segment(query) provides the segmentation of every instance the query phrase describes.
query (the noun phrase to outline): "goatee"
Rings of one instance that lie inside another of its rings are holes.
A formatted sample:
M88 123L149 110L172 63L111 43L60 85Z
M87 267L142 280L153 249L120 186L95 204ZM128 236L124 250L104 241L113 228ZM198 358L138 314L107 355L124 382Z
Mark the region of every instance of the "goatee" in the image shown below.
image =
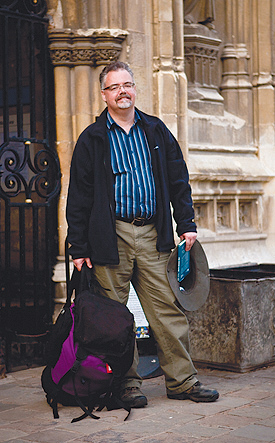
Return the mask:
M130 101L118 101L117 104L120 109L126 109L130 107L131 107L132 102Z
M122 109L126 109L130 107L131 107L132 103L131 97L127 95L121 95L123 96L119 96L116 101L119 108Z

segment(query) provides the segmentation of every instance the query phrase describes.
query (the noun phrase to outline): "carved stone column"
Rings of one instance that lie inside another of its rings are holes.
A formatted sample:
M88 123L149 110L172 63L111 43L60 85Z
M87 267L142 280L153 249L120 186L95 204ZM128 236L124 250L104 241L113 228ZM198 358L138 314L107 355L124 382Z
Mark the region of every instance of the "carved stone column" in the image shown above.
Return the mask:
M49 32L49 46L51 57L54 67L56 98L56 117L57 139L57 149L60 156L61 166L64 162L64 166L61 171L64 185L61 191L61 201L67 194L67 186L69 179L69 171L68 164L71 158L72 151L72 147L80 133L88 124L92 123L92 111L91 72L93 68L99 65L103 65L110 61L118 58L121 50L121 45L126 36L126 32L117 30L116 31L91 29L86 31L82 30L54 30ZM66 223L65 221L64 206L59 214L59 221L60 253L64 255L64 241L66 234ZM64 150L64 140L66 140L66 145ZM66 121L64 125L64 117L66 117Z
M264 223L270 223L271 216L265 217L265 204L263 195L268 186L273 173L261 160L261 150L257 142L253 143L253 110L255 122L260 117L263 123L259 128L264 129L264 120L274 121L274 97L271 92L272 86L268 82L270 78L269 50L264 48L270 44L270 23L267 19L267 5L271 0L261 1L265 6L261 7L259 0L224 0L224 2L216 2L217 21L215 25L217 32L199 23L190 23L185 25L185 50L186 70L188 81L189 129L189 168L199 239L203 245L211 267L221 266L248 261L270 262L270 255L265 245L266 237ZM261 74L255 77L254 107L252 102L251 61L255 64L254 72ZM272 136L271 127L267 125L262 133L267 137ZM274 145L273 141L264 147L271 151ZM257 100L262 103L261 114L256 115L259 111ZM268 81L265 86L258 83L259 79ZM261 37L257 27L261 23ZM264 71L267 75L264 79L260 77ZM218 36L223 37L223 48L220 40ZM269 156L272 163L272 155L270 151ZM252 52L252 40L255 46Z
M252 83L253 85L253 102L254 116L255 140L259 148L259 158L275 172L275 158L274 154L275 136L275 109L274 58L274 42L275 28L274 24L275 14L275 5L273 0L265 0L262 2L258 1L253 12L253 45L252 43L253 53L252 61L253 75ZM269 248L273 253L275 249L275 213L274 209L275 201L274 194L275 178L265 188L266 222L267 228L269 235Z
M153 21L154 36L153 43L153 66L154 72L153 76L154 82L154 114L158 115L167 125L179 142L186 160L188 151L187 146L187 103L184 98L187 96L187 80L184 71L183 36L183 2L180 0L172 0L172 8L168 7L164 8L164 3L158 0L154 0L153 3L154 16Z
M188 80L188 104L189 108L194 110L199 113L217 115L223 115L224 110L222 97L218 92L217 63L218 52L221 41L218 37L216 32L209 30L206 26L199 24L184 25L185 66L186 73Z
M61 166L62 182L58 214L59 236L59 253L58 262L55 268L53 279L56 283L56 313L64 301L65 289L64 245L67 232L67 225L65 215L65 210L69 180L70 164L74 145L79 135L93 121L99 110L94 108L94 104L98 102L98 98L93 96L93 74L96 68L118 58L122 48L122 43L127 35L126 31L100 29L78 30L64 29L58 30L54 29L49 31L49 49L54 68L56 107L56 144Z
M272 17L266 12L272 10L270 5L275 3L270 0L264 0L265 9L258 3L253 16L253 51L254 55L253 60L253 94L255 114L254 112L256 131L256 140L258 144L262 146L261 153L267 164L269 164L272 157L272 152L268 152L274 150L274 96L274 89L273 76L274 62L272 65L272 42L270 37L274 31L274 17ZM275 163L273 167L275 170Z
M248 63L250 56L248 52L248 46L249 42L245 41L249 32L248 26L251 27L251 13L247 0L226 0L225 18L226 22L226 39L223 51L221 55L222 65L222 81L220 89L225 101L226 110L246 120L247 124L247 128L246 143L252 143L252 126L253 122L252 105L252 85L249 72Z
M173 53L173 63L177 78L177 139L181 147L185 160L188 161L188 116L187 83L187 78L184 69L184 17L183 4L182 0L174 0L172 5L173 19L173 40L174 44Z

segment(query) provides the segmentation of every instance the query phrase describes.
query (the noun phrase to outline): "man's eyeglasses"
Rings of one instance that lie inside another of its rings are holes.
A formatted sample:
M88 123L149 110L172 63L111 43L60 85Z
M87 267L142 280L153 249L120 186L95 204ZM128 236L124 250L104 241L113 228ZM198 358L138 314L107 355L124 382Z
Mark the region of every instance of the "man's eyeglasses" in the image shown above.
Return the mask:
M122 88L126 90L128 90L132 89L135 85L135 83L129 82L125 82L127 83L119 84L113 84L107 87L103 88L103 91L108 90L112 92L114 92L118 91Z

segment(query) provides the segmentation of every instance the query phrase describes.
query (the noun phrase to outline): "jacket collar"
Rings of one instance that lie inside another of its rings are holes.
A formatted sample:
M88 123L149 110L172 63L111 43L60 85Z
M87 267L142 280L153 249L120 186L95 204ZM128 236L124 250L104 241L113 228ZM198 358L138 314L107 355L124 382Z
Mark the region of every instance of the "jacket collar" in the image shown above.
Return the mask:
M97 116L96 122L89 127L89 131L93 136L97 136L101 138L105 138L106 136L106 132L107 112L107 108L105 108L98 118ZM145 113L136 108L140 116L145 129L145 130L150 128L150 131L154 130L155 128L159 123L159 119L156 117Z

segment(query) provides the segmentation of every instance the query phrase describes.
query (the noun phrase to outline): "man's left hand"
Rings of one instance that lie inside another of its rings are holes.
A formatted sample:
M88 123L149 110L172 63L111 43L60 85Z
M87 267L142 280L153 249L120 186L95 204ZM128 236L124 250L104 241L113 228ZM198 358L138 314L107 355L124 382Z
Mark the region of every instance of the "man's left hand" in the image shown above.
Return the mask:
M186 245L185 250L188 251L190 250L194 243L197 237L197 233L195 232L186 232L180 236L180 239L181 241L185 239L186 241Z

